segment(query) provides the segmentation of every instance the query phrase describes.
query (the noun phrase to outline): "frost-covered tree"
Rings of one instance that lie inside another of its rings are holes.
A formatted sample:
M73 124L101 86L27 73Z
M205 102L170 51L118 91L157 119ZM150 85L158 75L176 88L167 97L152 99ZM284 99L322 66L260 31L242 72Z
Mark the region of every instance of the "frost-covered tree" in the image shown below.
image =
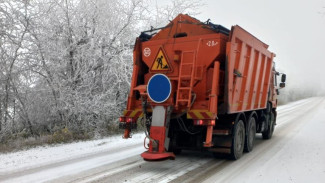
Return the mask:
M200 1L190 0L171 0L161 6L155 0L82 0L78 1L68 0L35 0L31 1L3 0L0 4L0 109L0 139L8 135L22 132L33 135L39 135L43 133L52 133L58 129L67 128L75 133L94 133L105 134L108 126L113 125L124 107L129 88L132 71L132 50L135 39L142 30L147 30L151 26L158 27L164 25L179 13L188 13L195 14Z
M29 43L26 39L29 25L30 11L28 2L22 1L6 1L0 3L0 66L0 115L0 132L7 132L5 134L11 131L16 124L15 118L18 117L24 128L29 130L31 134L34 134L25 103L21 89L25 87L25 84L29 82L23 78L28 77L24 69L24 61L28 55L28 51Z

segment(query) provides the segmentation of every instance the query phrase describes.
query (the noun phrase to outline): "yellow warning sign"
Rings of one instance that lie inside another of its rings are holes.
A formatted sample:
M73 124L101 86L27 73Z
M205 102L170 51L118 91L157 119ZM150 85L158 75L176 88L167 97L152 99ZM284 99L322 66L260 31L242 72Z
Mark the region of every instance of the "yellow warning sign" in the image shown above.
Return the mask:
M166 56L165 55L162 49L163 48L160 48L158 53L151 67L151 71L167 71L171 70L169 63Z

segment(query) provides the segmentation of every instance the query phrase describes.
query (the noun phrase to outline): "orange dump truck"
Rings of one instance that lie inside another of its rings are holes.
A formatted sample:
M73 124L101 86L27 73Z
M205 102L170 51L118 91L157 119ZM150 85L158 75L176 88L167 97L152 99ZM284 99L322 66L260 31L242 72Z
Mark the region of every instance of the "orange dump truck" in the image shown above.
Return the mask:
M234 26L229 30L220 25L213 24L208 21L203 23L187 15L180 14L165 27L142 32L136 40L133 53L133 71L130 91L127 101L127 107L120 119L120 128L125 129L123 138L129 138L131 130L137 127L137 123L141 123L145 129L146 136L144 140L147 151L140 155L146 160L174 159L176 154L180 153L182 149L199 150L206 150L216 153L229 153L230 157L234 159L240 158L244 152L252 151L256 133L262 133L264 140L272 137L277 115L276 109L278 89L285 86L285 74L282 74L280 86L278 88L276 77L280 75L275 69L273 59L276 55L268 50L268 45L262 42L239 26Z

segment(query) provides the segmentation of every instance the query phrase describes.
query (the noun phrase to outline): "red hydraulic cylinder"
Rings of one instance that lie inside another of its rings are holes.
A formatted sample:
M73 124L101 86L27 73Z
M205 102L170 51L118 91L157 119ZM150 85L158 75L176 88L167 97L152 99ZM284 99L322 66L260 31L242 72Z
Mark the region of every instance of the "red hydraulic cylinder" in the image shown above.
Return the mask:
M213 78L212 87L210 98L210 112L212 112L216 117L217 113L217 109L218 95L219 79L219 75L220 63L218 62L214 62ZM215 125L211 125L207 126L206 140L204 144L204 147L212 147L213 145L212 141L213 127Z

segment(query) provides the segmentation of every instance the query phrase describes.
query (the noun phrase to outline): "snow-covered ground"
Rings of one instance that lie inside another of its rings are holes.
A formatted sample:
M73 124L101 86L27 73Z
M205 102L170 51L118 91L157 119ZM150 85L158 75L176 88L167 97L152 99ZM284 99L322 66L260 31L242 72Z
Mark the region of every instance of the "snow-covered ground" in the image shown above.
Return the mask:
M242 158L236 161L231 161L222 157L216 159L209 153L185 151L173 161L151 162L146 162L138 155L145 150L143 146L144 134L135 134L132 139L125 140L118 136L98 140L51 146L45 146L23 151L5 154L0 154L0 182L102 182L208 182L251 182L255 183L266 182L293 182L298 183L311 182L321 183L325 182L325 118L325 98L309 98L278 107L277 125L272 140L262 140L261 135L257 135L256 143L253 152L245 153Z
M78 142L67 144L61 144L53 146L48 145L17 152L4 154L0 154L0 177L7 172L11 172L20 171L23 169L27 169L39 167L46 165L74 159L79 158L90 156L94 154L103 153L110 151L114 151L115 148L119 148L128 147L136 144L140 146L144 138L144 134L135 134L129 139L122 139L122 135L119 135L97 140Z

